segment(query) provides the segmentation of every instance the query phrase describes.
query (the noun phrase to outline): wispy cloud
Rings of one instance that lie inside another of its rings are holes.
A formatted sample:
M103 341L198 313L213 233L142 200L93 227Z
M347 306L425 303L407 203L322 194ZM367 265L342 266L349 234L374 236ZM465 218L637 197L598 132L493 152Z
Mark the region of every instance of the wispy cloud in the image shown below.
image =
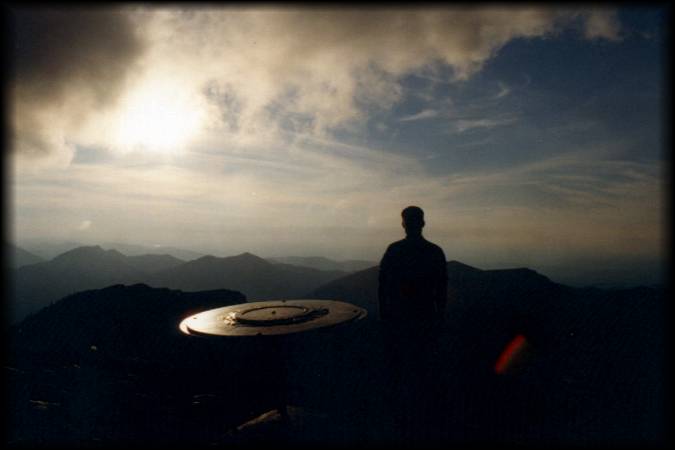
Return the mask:
M468 130L479 128L489 129L491 128L513 124L517 119L512 117L510 118L495 119L487 118L465 119L457 119L452 121L450 125L450 131L453 132L462 133Z
M398 120L401 122L405 122L422 120L432 118L438 117L440 113L439 111L432 109L425 109L415 114L403 117Z
M495 98L498 99L502 98L510 94L511 90L508 86L501 82L498 83L500 91L495 95Z

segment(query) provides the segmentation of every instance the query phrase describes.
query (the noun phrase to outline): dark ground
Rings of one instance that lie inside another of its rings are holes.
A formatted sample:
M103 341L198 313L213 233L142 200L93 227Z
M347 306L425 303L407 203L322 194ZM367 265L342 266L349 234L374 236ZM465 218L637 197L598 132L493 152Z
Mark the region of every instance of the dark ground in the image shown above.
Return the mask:
M323 446L378 446L408 442L419 447L488 443L543 446L640 446L661 444L666 438L664 293L649 288L620 291L576 290L553 286L534 286L508 297L497 286L483 283L480 291L458 296L450 307L431 360L406 372L386 358L382 329L371 313L368 319L341 328L298 335L288 343L288 395L292 422L283 424L273 412L253 423L243 424L273 409L278 388L268 341L214 341L180 335L174 326L191 311L242 302L242 295L229 291L190 294L144 286L116 287L74 295L28 319L10 333L10 358L4 367L8 396L7 447L167 447L238 446L263 442L294 445L319 443ZM497 376L492 365L504 346L518 332L528 337L528 356L518 370ZM407 432L401 430L398 411L412 412L413 424ZM403 374L404 378L398 385L392 377Z

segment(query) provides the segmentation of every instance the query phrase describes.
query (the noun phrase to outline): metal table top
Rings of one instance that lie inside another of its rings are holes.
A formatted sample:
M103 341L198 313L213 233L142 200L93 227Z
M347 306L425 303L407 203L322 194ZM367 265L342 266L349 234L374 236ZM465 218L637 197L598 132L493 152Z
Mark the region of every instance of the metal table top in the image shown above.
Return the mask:
M303 299L253 302L229 306L208 310L186 318L180 323L179 327L182 332L189 335L220 337L273 336L290 334L334 326L362 319L367 315L366 310L346 302L327 300Z

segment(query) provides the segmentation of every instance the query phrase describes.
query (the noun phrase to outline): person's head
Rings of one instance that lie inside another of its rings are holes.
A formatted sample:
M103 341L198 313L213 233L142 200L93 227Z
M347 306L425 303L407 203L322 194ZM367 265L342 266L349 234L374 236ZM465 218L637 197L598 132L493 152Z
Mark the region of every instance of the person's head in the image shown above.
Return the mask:
M422 209L416 206L410 206L402 210L401 216L403 220L402 225L405 230L407 235L417 235L421 234L421 231L425 224L424 219L424 213Z

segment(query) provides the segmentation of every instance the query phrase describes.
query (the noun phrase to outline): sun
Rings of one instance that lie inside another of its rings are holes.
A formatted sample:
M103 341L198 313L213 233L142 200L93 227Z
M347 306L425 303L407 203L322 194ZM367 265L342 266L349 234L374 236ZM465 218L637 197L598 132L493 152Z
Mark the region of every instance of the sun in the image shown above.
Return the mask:
M147 81L129 93L123 101L115 136L117 146L128 151L144 151L166 153L174 153L180 151L197 132L201 123L201 112L199 106L193 97L178 83L168 80L156 81Z

